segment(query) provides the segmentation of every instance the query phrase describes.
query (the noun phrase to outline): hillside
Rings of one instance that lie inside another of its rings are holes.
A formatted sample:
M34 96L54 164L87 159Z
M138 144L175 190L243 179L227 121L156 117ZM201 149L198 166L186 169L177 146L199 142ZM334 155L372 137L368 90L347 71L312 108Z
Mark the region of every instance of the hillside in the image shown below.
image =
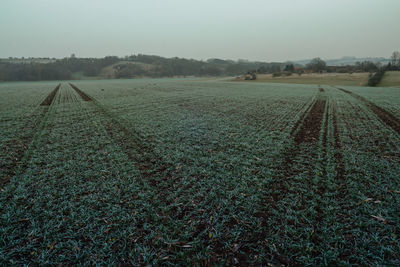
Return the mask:
M379 84L380 87L400 87L400 71L387 71L383 77L382 81Z
M327 65L332 66L336 66L353 65L357 62L370 61L376 63L386 64L390 62L390 59L389 59L382 57L366 57L360 58L354 57L350 57L346 56L348 57L344 57L337 59L324 59ZM304 59L306 60L301 60L293 61L293 63L303 65L305 65L311 61L311 59Z
M368 82L368 77L369 73L353 73L352 74L346 73L325 73L321 74L317 73L303 74L300 76L296 74L289 76L285 76L275 77L271 74L258 74L256 80L250 82L260 82L279 83L304 84L329 85L336 85L359 86L366 86ZM241 79L236 79L233 81L238 81L249 82L245 80Z

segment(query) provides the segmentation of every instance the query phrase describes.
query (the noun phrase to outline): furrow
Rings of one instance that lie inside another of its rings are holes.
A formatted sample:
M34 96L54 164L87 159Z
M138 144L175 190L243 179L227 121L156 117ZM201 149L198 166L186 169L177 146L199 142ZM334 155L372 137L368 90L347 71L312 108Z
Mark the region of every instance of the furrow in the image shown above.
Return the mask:
M34 123L35 127L32 135L20 140L18 148L13 155L13 159L1 166L1 170L5 170L0 176L0 188L2 188L16 175L20 173L25 169L26 165L29 160L33 150L35 149L37 140L41 133L45 127L49 116L49 112L51 107L56 101L56 96L59 92L60 84L41 102L40 106L44 106L38 118ZM4 147L11 146L11 143L4 145ZM10 142L15 142L15 140L11 140Z
M365 104L368 108L380 118L384 123L390 127L399 134L400 134L400 120L397 118L392 114L381 107L378 106L372 102L363 97L352 92L344 89L343 88L335 87L339 90L349 95Z
M99 112L107 119L102 122L108 134L125 152L129 159L133 161L137 166L141 173L142 177L147 179L151 185L155 186L162 180L168 179L171 175L168 171L173 168L163 161L162 157L157 154L154 150L153 141L134 130L127 128L124 124L120 122L121 119L116 117L98 102L74 85L70 83L70 85L81 97L85 101L91 101Z

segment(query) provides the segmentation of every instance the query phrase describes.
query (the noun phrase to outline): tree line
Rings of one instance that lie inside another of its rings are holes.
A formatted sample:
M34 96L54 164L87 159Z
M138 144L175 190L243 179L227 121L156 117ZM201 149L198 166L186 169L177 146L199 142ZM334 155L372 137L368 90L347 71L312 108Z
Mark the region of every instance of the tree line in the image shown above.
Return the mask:
M6 61L0 61L0 81L28 81L51 80L67 80L74 79L79 72L81 76L98 77L104 67L113 66L113 70L116 78L154 77L193 76L213 76L240 75L250 69L256 69L262 66L270 68L271 63L259 62L253 62L242 60L237 61L216 59L211 59L204 61L174 57L175 58L166 58L158 56L138 54L121 58L114 56L110 56L103 58L78 58L73 55L67 58L60 59L46 63L17 63Z
M48 63L24 63L0 62L0 81L28 81L51 80L66 80L73 79L73 74L79 72L86 76L94 76L98 75L101 69L109 65L119 61L118 57L107 57L99 59L95 58L77 58L71 55L71 57L58 60Z
M300 75L306 72L340 72L344 73L361 72L366 72L375 73L383 67L380 65L369 61L359 62L353 65L339 66L328 66L321 58L314 58L305 66L288 62L284 63L276 62L253 62L245 60L238 60L238 61L218 59L209 59L205 61L181 58L176 57L172 58L166 58L161 56L137 54L128 56L121 58L114 56L109 56L102 58L78 58L72 55L70 57L51 61L47 63L32 62L28 63L16 63L5 60L0 62L0 81L27 81L50 80L68 80L76 78L78 73L81 76L98 77L104 67L111 66L116 78L153 77L196 76L237 76L245 74L251 79L255 79L257 74L274 74L274 76L297 74ZM391 62L385 67L385 70L400 70L400 52L394 52L391 58Z

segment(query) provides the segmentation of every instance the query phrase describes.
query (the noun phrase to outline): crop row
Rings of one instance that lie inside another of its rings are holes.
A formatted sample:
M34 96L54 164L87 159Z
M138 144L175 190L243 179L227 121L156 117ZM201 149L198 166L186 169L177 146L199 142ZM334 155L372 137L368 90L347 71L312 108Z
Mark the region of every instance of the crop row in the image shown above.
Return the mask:
M333 87L223 83L148 79L133 81L77 82L72 85L62 84L48 112L45 126L35 138L34 147L25 166L1 192L0 262L18 264L30 262L41 263L143 264L212 263L240 264L259 263L308 264L396 264L398 259L399 185L398 172L399 135L367 104L351 94ZM396 105L376 99L381 107L395 116ZM82 93L92 100L83 102ZM352 88L342 88L358 95ZM373 103L375 98L363 95Z

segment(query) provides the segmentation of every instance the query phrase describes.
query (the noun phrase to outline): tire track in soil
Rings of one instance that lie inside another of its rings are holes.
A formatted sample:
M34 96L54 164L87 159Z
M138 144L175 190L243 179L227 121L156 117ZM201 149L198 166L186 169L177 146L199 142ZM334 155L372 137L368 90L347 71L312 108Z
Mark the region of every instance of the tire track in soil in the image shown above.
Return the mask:
M343 149L339 138L337 122L337 113L334 108L334 115L333 119L334 127L334 137L335 141L334 145L335 149L336 180L340 181L337 190L337 196L340 207L340 213L338 213L338 221L344 226L341 230L343 238L346 242L343 246L342 250L338 255L340 259L344 260L348 259L349 255L353 255L356 253L351 245L357 237L354 234L354 230L359 227L354 225L353 219L349 213L349 210L357 209L357 206L349 204L346 200L349 195L349 187L345 177L346 174L343 156L339 151ZM395 117L394 115L363 97L345 89L332 86L335 88L349 95L358 100L369 109L388 126L398 133L400 133L400 120ZM381 152L381 153L386 155L389 152L379 145L378 148ZM400 155L396 154L390 155L398 161ZM394 146L390 139L385 141L381 141ZM352 107L353 110L356 110L356 106L349 102L348 104ZM360 107L356 114L360 114L361 111ZM350 139L354 140L354 137L350 135ZM359 119L364 123L365 123L364 119ZM377 140L374 142L378 143L381 142Z
M384 123L390 127L399 134L400 134L400 119L396 118L394 115L387 111L385 109L378 106L372 102L363 97L352 92L344 89L343 88L335 87L337 89L351 96L356 99L357 99L363 103L379 117Z
M150 185L157 186L161 180L166 180L172 176L169 170L174 168L165 162L154 150L153 144L154 142L151 138L145 137L135 130L128 129L110 112L94 99L74 85L70 83L70 85L81 97L85 101L91 101L99 112L105 116L110 121L106 122L102 122L107 132L112 139L116 141L117 145L122 148L128 158L136 164L143 178L146 178Z
M91 97L79 89L79 88L74 85L70 83L69 84L81 97L84 101L91 101L93 100L92 97Z
M363 97L342 88L333 87L349 95L358 100L373 112L381 121L392 129L396 132L400 134L400 119L396 118L393 114L378 106ZM397 145L389 138L385 138L385 140L375 140L376 149L379 149L386 159L400 163L400 156L399 152L394 152L390 150L379 144L386 144L394 149ZM354 110L355 109L354 105L350 103ZM362 120L364 123L365 119Z
M13 177L22 171L26 166L26 164L29 159L31 155L31 151L34 145L35 136L42 131L45 125L45 121L47 120L47 115L51 106L53 102L56 102L56 96L59 91L61 84L58 84L48 96L41 102L40 106L44 107L40 112L36 120L27 122L23 128L26 129L30 127L29 125L33 125L32 134L23 137L20 141L16 146L16 149L12 152L12 159L5 163L0 166L1 173L0 178L0 189L2 189L11 179ZM6 143L2 149L6 151L6 147L15 147L16 140L14 139ZM9 154L8 150L6 153Z
M53 101L57 93L58 92L61 85L62 84L58 84L54 90L46 97L40 105L43 106L47 106L51 105L51 104Z
M161 204L154 208L158 219L149 219L148 224L155 225L161 222L157 221L162 218L169 218L172 212L170 211L173 201L168 199L168 193L170 190L169 182L173 182L173 173L175 168L172 164L165 162L161 156L155 152L154 141L151 137L146 137L134 129L128 128L124 125L123 119L115 115L95 99L91 97L74 85L70 84L72 88L76 91L83 100L86 101L95 108L96 116L101 116L100 123L105 129L110 138L114 141L116 145L120 147L130 161L136 166L143 181L153 188L156 193L155 199L151 202L156 201ZM162 247L161 250L169 251L170 248ZM144 232L143 223L139 227Z
M333 106L333 122L333 128L334 144L333 142L334 150L335 168L336 172L335 179L338 184L336 191L337 192L336 197L338 203L340 207L340 213L337 214L338 221L344 225L349 225L351 224L351 217L347 214L347 210L352 207L345 205L348 194L348 189L347 182L345 177L346 173L342 151L342 145L340 139L337 120L337 113L336 108L337 107ZM343 237L346 241L346 244L353 242L353 237L351 234L347 234L348 229L349 226L346 227L348 228L344 228ZM340 252L339 257L344 261L348 256ZM346 249L348 252L351 248L350 247ZM354 255L354 252L349 253Z
M127 128L121 120L95 99L85 93L74 85L70 84L73 89L77 92L82 99L95 107L96 116L101 116L100 123L105 129L110 138L114 141L116 145L120 147L127 157L137 168L143 181L153 188L156 193L155 199L150 202L156 201L161 204L155 207L156 213L158 218L168 218L173 212L171 210L173 201L168 196L170 189L169 183L173 181L173 173L175 168L172 164L165 162L161 156L155 152L154 142L151 137L145 137L134 129ZM148 224L155 225L159 223L158 219L149 219ZM169 251L170 248L161 247L161 250ZM143 223L139 227L144 232ZM180 218L175 219L180 220Z
M176 168L171 164L163 160L163 158L156 153L154 147L154 140L150 137L145 137L133 129L129 129L120 122L121 119L117 117L100 104L93 98L85 93L75 86L71 84L71 87L76 90L79 95L92 100L89 100L106 119L107 120L101 122L109 135L124 152L131 161L137 166L141 176L143 178L153 187L157 190L157 199L164 204L167 208L167 214L160 209L160 214L163 216L168 217L172 214L176 213L176 207L172 206L173 200L168 200L168 193L171 187L170 183L180 179L176 177ZM177 220L183 220L184 209L174 217ZM210 253L218 252L219 247L217 245ZM208 239L202 241L209 245L210 240ZM168 247L165 251L170 251ZM199 223L202 227L202 222Z
M277 171L278 175L271 187L272 194L270 197L262 200L261 206L266 208L257 214L257 217L262 218L262 222L261 226L267 230L270 226L268 219L273 215L271 209L278 211L279 209L278 204L292 189L285 182L296 176L300 171L294 169L295 165L294 161L299 156L300 150L300 146L308 143L315 144L318 142L322 127L324 131L322 139L324 157L326 157L327 145L328 112L327 105L327 99L324 88L319 88L315 100L313 100L297 121L290 132L293 142L289 147L283 150L283 164L278 164ZM287 256L272 252L275 258L281 263L289 266L297 264L291 261ZM318 215L316 216L322 218L322 210L317 209ZM265 240L269 233L266 231L261 239ZM312 167L311 162L307 162L305 167ZM324 188L319 188L320 193L324 194L325 190ZM317 151L313 151L316 153L310 158L316 158ZM322 171L326 174L325 165ZM325 124L323 125L324 117L325 119Z
M336 174L336 180L340 181L344 181L343 182L344 185L345 169L344 162L342 152L341 154L342 146L340 140L338 129L337 120L337 114L335 106L333 106L333 120L334 140L334 145L335 153L334 153L336 169L337 173Z

